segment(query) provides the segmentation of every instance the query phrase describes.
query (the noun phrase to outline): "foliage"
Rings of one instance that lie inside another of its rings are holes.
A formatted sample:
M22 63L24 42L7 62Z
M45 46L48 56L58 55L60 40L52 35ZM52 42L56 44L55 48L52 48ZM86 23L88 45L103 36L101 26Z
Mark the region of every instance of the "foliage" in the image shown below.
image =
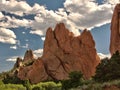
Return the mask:
M23 86L27 87L26 88L26 90L31 90L31 85L29 81L30 80L25 80Z
M41 90L40 87L37 86L32 89L33 90Z
M40 82L40 83L33 85L32 86L32 90L35 90L33 89L38 90L61 90L61 83L49 82Z
M0 90L26 90L25 86L24 88L23 85L13 84L6 84L2 83L2 85L0 82Z
M14 75L10 76L9 74L6 74L6 75L2 81L6 84L10 84L8 83L15 84L22 84L24 82L17 77L18 76L12 76Z
M82 81L83 74L82 73L77 71L74 71L70 73L69 76L70 79L66 80L63 80L62 83L62 89L64 90L68 90L68 89L77 87L83 84Z
M120 55L118 51L117 50L115 54L113 54L113 56L109 59L107 59L107 58L101 61L101 63L97 66L96 75L93 77L95 81L100 82L105 82L114 80L119 79L120 79Z

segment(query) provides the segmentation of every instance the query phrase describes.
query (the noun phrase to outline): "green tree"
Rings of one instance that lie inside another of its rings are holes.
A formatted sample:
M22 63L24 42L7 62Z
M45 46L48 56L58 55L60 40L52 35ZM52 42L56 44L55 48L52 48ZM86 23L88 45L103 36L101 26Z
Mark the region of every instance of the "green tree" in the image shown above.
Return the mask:
M62 83L62 90L68 90L68 89L77 87L81 85L82 85L82 80L83 74L82 73L77 71L74 71L70 73L69 76L70 79L66 80L63 80Z
M116 51L116 53L112 55L113 56L109 59L107 58L101 61L101 62L97 67L96 71L96 75L93 77L95 81L100 82L105 82L113 80L120 79L120 55L118 51Z

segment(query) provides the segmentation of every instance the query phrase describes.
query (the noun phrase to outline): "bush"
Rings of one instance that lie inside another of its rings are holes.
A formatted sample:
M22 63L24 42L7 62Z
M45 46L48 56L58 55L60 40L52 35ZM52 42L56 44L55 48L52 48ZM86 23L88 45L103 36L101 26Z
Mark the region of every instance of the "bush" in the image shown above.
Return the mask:
M15 84L22 84L24 82L21 80L16 76L11 76L8 74L6 74L6 75L2 81L6 84L10 84L8 83Z
M119 79L120 79L120 55L118 51L116 51L116 53L112 55L113 56L109 59L107 59L107 58L101 61L101 62L97 67L96 71L96 75L93 77L95 81L100 82L105 82L114 80Z
M62 83L62 90L68 90L68 89L77 87L81 85L82 85L82 80L83 74L82 73L77 71L74 71L70 73L69 76L70 79L66 80L63 80Z
M32 89L33 90L40 90L40 87L37 86Z
M32 90L35 90L33 89L38 90L61 90L61 83L49 82L40 82L40 83L33 85L32 86Z
M23 86L27 87L26 88L26 90L31 90L31 85L29 81L30 80L25 80Z

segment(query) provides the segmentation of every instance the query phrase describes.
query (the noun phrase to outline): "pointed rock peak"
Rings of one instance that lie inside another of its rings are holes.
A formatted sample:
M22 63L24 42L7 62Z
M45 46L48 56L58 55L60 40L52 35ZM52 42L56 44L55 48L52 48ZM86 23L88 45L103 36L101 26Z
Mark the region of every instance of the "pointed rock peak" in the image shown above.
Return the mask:
M50 32L52 32L52 28L50 26L47 30L46 34Z
M56 25L55 30L54 28L55 33L62 33L65 32L63 33L68 33L68 31L65 26L64 23L60 23Z
M57 27L58 28L63 29L61 28L65 29L65 27L64 23L58 23L55 28L55 31Z
M33 51L30 49L26 51L24 57L23 61L33 60L34 58Z
M19 57L18 57L15 64L14 63L14 68L16 68L20 67L20 65L23 60Z
M81 33L81 37L83 35L87 36L88 35L92 37L91 32L86 29L83 29L85 30Z
M93 38L91 32L86 29L85 29L81 34L79 38L81 39L83 43L84 43L90 47L95 47L95 43Z

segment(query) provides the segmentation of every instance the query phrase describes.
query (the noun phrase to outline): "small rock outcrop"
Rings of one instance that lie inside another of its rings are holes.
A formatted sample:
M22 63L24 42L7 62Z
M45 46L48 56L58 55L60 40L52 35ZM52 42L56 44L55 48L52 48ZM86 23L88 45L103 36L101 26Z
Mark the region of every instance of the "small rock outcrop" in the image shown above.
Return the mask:
M120 4L117 4L114 10L114 11L111 23L111 33L110 46L110 52L112 56L114 52L115 53L117 50L120 51Z
M20 68L18 73L18 77L24 80L25 79L29 79L31 83L37 83L41 81L48 80L61 80L66 79L68 78L68 74L73 71L80 71L84 74L84 78L87 79L88 79L95 74L96 66L99 64L100 60L97 54L95 47L95 43L91 34L90 31L84 30L81 34L80 36L75 37L72 32L69 32L69 31L62 22L61 24L57 24L54 31L50 28L49 27L46 33L46 38L44 44L43 56L39 59L35 61L34 62L31 66L21 67ZM26 58L25 60L27 60Z
M27 50L25 53L23 61L33 60L34 58L33 51L31 50Z
M14 63L14 68L16 68L20 67L23 60L19 57L18 57L15 64Z

